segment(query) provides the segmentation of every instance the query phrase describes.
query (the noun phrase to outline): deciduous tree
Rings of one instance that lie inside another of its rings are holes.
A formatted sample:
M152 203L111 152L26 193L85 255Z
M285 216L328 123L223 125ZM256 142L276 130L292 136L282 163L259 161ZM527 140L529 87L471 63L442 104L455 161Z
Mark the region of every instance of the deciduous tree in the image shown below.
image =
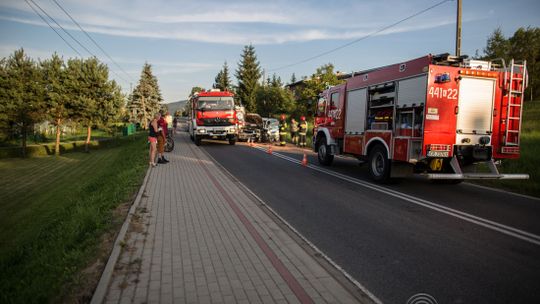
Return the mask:
M329 63L316 69L315 73L309 78L304 80L304 86L299 89L296 110L296 115L310 115L313 107L316 103L319 94L329 86L337 85L343 82L336 77L333 64Z
M529 86L525 94L532 100L540 95L540 28L534 27L529 27L525 28L521 27L508 40L503 34L500 28L495 29L493 33L488 38L484 54L480 59L489 60L497 58L503 58L508 63L510 59L521 60L526 60L529 74Z
M264 117L269 117L278 115L284 113L292 113L295 108L294 97L290 91L284 88L280 78L274 74L271 79L269 78L266 85L260 86L257 88L256 95L258 113Z
M22 48L13 53L7 60L4 73L5 81L4 85L6 90L3 94L4 96L2 109L5 110L5 118L9 120L14 127L20 132L22 140L22 157L26 156L27 137L34 124L41 121L45 118L45 105L43 97L43 88L41 84L41 80L40 69L36 62L27 56Z
M204 88L197 86L193 87L192 88L190 94L190 96L192 96L196 93L203 91L204 91Z
M509 57L517 59L524 59L526 60L529 77L529 86L526 93L530 98L530 100L540 97L540 28L527 27L529 28L519 28L509 40L510 49L509 52Z
M41 62L42 75L42 79L45 91L44 97L47 110L48 118L56 128L55 152L56 156L60 154L60 142L61 128L65 121L73 115L74 100L69 93L69 81L67 71L65 65L64 60L55 53L51 58Z
M92 127L96 126L105 127L117 119L123 102L123 98L119 86L113 81L108 81L108 67L95 58L91 58L86 60L80 59L70 59L68 62L68 74L71 93L75 100L74 105L74 118L82 125L87 128L87 136L85 144L85 151L88 151L90 141L92 132Z

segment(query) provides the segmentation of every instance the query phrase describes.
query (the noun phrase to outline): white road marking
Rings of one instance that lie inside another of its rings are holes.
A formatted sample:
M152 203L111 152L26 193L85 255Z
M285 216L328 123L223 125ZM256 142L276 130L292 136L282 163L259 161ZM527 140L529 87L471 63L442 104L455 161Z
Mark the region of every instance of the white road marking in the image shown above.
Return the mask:
M540 198L522 194L518 193L511 192L504 190L490 187L466 182L465 183L462 183L467 186L480 188L483 189L497 192L504 193L508 195L512 195L528 199L540 201Z
M376 191L413 203L463 220L522 240L529 242L536 245L540 245L540 236L515 228L495 222L457 210L450 208L410 195L374 184L357 179L352 177L317 166L311 165L306 166L309 168L358 185ZM301 164L301 161L274 151L272 155L294 163ZM263 148L258 146L254 148L263 151L267 151Z

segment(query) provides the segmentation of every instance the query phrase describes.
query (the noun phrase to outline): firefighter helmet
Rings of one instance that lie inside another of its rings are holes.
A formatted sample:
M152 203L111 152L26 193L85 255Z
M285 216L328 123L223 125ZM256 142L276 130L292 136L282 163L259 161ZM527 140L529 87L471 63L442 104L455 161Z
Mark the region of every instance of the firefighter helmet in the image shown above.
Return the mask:
M305 119L305 116L302 116L300 117L301 121L305 121L306 117Z

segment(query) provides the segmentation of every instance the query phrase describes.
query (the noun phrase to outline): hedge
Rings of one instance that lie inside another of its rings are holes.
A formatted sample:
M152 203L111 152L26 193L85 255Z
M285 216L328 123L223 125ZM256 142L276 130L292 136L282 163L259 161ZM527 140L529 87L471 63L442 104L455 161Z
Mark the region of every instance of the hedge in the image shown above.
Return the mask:
M90 141L89 146L90 150L117 146L124 142L138 139L143 137L141 133L133 135L120 137L116 137L97 140ZM47 143L49 144L31 145L26 146L26 153L27 157L36 157L41 156L54 155L55 149L55 143ZM85 141L75 141L73 142L60 143L60 154L72 152L82 152L85 148ZM0 150L0 159L5 158L22 157L22 147L2 147Z

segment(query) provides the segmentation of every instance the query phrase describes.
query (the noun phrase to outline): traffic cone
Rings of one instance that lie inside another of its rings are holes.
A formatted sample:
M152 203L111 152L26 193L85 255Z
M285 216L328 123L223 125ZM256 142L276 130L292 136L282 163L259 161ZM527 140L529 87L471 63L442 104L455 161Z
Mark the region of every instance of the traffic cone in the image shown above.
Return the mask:
M301 161L302 166L307 166L308 164L307 156L305 152L303 156L302 163Z
M272 154L272 147L271 143L268 147L267 153L270 154Z

